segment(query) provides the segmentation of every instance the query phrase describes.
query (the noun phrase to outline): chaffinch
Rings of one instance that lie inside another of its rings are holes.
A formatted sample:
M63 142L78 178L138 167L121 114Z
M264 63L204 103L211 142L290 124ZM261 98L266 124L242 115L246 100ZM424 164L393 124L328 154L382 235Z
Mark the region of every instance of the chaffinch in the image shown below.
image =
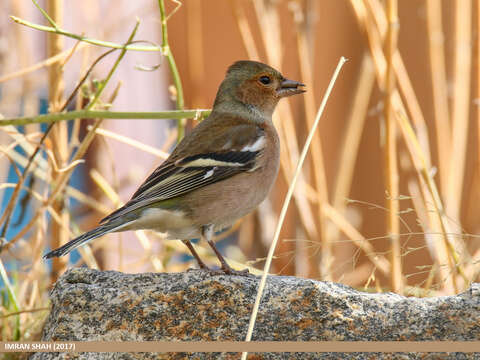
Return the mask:
M211 114L197 126L179 143L171 154L145 181L126 204L103 219L98 227L72 240L61 247L46 254L44 258L63 256L84 243L109 233L130 230L149 229L167 233L168 239L181 239L198 262L200 268L209 270L197 254L190 240L202 236L213 249L221 264L221 271L228 274L238 273L231 269L213 243L212 238L215 231L221 230L255 209L267 196L277 176L279 167L279 139L272 122L272 114L279 100L284 97L302 93L304 84L284 78L280 72L265 64L253 61L238 61L230 66L216 96Z

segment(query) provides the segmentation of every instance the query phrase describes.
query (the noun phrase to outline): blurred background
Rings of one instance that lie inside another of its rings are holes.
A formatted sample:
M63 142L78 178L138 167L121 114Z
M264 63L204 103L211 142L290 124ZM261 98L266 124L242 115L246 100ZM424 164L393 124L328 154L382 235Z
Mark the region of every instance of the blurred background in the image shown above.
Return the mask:
M186 109L209 109L228 66L240 59L260 60L280 70L285 77L304 82L309 92L279 103L274 119L282 141L281 171L270 197L255 212L217 236L221 250L235 267L251 266L261 270L275 230L279 213L301 151L329 81L341 55L348 59L335 85L314 138L281 233L271 273L339 282L372 291L394 291L405 295L428 296L461 292L478 279L480 194L479 171L479 55L478 36L480 8L474 0L417 0L398 2L394 0L266 0L96 1L69 2L49 0L38 2L63 31L93 39L125 44L139 18L135 47L156 47L156 51L127 51L94 108L125 112L181 110ZM45 308L48 288L67 267L80 265L127 272L158 271L182 271L195 264L180 241L164 241L161 234L140 231L108 235L59 260L43 261L41 255L96 225L100 219L129 199L137 187L173 148L183 127L187 133L199 120L133 119L74 119L53 125L13 202L12 197L31 154L40 143L48 124L0 126L0 226L3 245L1 254L3 313ZM9 14L36 24L50 26L33 2L4 0L0 7L0 115L7 119L60 111L80 81L82 86L65 109L85 109L118 59L118 51L103 58L81 82L90 67L108 48L14 23ZM164 43L159 3L164 3L169 44L184 90L172 75L171 64L158 48ZM217 264L207 245L198 242L199 252L212 265Z

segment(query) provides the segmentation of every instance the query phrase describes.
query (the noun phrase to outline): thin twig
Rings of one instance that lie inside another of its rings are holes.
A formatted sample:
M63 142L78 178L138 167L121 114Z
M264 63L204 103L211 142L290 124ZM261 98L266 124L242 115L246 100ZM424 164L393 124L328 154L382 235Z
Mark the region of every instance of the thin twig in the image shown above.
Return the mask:
M61 53L30 66L21 69L12 73L7 74L0 77L0 83L4 82L23 76L27 75L30 73L40 69L44 67L49 67L57 62L61 61L71 54L73 47L67 50L66 50ZM77 51L87 45L86 43L79 43L77 47L75 44Z
M113 52L117 50L118 49L110 49L98 57L90 66L88 70L87 70L85 74L78 83L75 88L72 92L69 97L65 102L60 111L61 112L65 110L70 102L75 98L75 96L80 88L85 82L95 67L100 61ZM89 110L88 108L84 110Z
M98 40L71 33L63 29L40 25L24 20L14 16L10 16L11 19L17 23L31 28L46 32L54 33L65 36L85 42L93 45L105 47L110 48L120 49L124 49L125 47L124 45L119 44L111 42ZM162 51L162 48L158 46L130 46L132 45L126 47L126 51L147 51L152 52Z
M46 311L52 309L49 307L41 307L43 308L39 308L22 310L10 313L0 316L0 318L7 318L12 316L19 315L25 313L31 313L41 311Z
M50 24L53 27L58 30L58 27L56 23L48 14L38 3L36 0L32 0L32 1L37 8L47 20Z
M163 151L126 136L118 134L109 130L97 128L96 132L98 134L110 138L114 139L118 141L139 149L146 152L154 155L163 159L165 159L170 155ZM91 126L87 126L87 130L91 130L92 128Z

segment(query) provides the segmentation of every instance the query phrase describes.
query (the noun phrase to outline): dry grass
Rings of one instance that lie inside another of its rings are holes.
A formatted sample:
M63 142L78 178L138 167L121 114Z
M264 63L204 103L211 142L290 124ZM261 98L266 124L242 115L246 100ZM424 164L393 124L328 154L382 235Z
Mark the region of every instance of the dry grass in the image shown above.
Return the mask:
M478 42L480 7L469 0L444 3L428 0L416 7L392 0L344 0L328 6L339 13L323 14L324 3L312 1L233 0L221 3L230 9L231 23L220 30L239 40L230 49L252 59L264 61L307 84L308 91L303 98L281 103L274 118L283 145L279 179L268 201L221 238L240 230L237 245L228 245L225 251L232 265L242 268L249 264L261 267L304 142L314 118L334 63L321 66L324 53L346 39L344 34L325 17L347 13L351 18L351 34L363 39L355 58L345 66L351 68L348 83L334 92L326 109L345 117L322 122L312 143L279 238L273 272L343 282L359 288L377 291L395 291L406 295L427 296L459 293L478 280L480 253L478 235L480 153L479 148L480 124L478 106L480 75L473 65L480 62ZM85 230L122 203L125 188L139 184L143 177L120 176L114 148L119 145L155 158L156 165L164 159L187 123L181 119L174 128L165 127L164 146L146 145L132 132L126 136L103 126L101 119L61 121L50 126L51 131L34 123L24 126L0 126L0 196L3 208L0 217L0 232L4 238L0 260L1 290L1 338L35 340L48 310L48 288L68 266L85 264L103 270L110 257L115 258L119 270L148 271L183 271L192 264L181 260L185 250L181 242L163 240L160 234L136 231L127 246L114 234L83 247L75 265L64 259L46 263L40 255ZM139 18L153 16L159 35L168 23L170 32L156 43L132 43L137 27L118 43L90 38L67 46L62 36L52 34L46 58L34 63L33 30L20 31L21 25L9 23L6 33L10 51L0 53L0 106L0 115L11 118L38 115L39 89L48 84L49 112L57 112L69 108L99 110L115 107L119 94L140 91L122 86L113 75L128 49L143 47L153 50L151 64L163 56L175 86L171 92L176 109L206 107L206 89L213 79L202 74L212 61L221 73L227 64L210 53L209 17L214 9L203 2L187 1L166 1L161 13L155 0ZM404 52L404 18L422 15L423 27L417 31L426 39L414 54ZM35 4L11 0L2 5L4 13L31 21ZM48 0L50 27L70 31L69 24L62 24L61 0ZM73 172L86 159L88 189L82 191L71 181ZM188 44L178 43L176 18L188 17ZM367 151L383 154L378 173L365 174L367 166L377 158ZM82 63L77 83L72 83L70 62ZM106 47L117 47L116 53L105 55L109 65L96 64ZM77 40L92 33L86 23L79 33L65 34ZM213 263L212 253L199 244L199 254ZM134 22L134 15L118 9L117 17ZM322 31L332 34L328 46L320 42ZM23 206L27 210L20 225L15 224ZM418 64L429 70L421 74L411 69ZM118 31L117 24L103 30L108 33ZM16 172L18 176L8 179L8 171ZM419 84L419 76L427 86L425 91ZM106 81L94 81L92 74ZM368 179L363 188L360 179ZM372 200L362 194L374 194Z

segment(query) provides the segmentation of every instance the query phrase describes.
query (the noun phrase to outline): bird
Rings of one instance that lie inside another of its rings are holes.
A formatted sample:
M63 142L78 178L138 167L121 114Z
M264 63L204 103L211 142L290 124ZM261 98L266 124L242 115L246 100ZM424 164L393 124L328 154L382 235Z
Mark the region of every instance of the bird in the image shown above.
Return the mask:
M272 120L272 115L280 99L305 92L305 85L300 82L287 79L277 70L261 62L246 60L235 61L228 69L220 85L210 115L181 140L166 160L157 167L140 186L127 203L100 221L99 226L75 238L64 245L43 255L45 259L64 256L79 246L108 233L146 229L166 233L166 239L179 239L185 244L197 262L200 269L227 274L236 274L245 272L235 270L230 267L216 247L212 239L215 233L225 228L252 211L267 197L278 175L280 154L280 141ZM216 255L222 267L218 270L211 269L202 261L190 240L200 237L205 239Z

